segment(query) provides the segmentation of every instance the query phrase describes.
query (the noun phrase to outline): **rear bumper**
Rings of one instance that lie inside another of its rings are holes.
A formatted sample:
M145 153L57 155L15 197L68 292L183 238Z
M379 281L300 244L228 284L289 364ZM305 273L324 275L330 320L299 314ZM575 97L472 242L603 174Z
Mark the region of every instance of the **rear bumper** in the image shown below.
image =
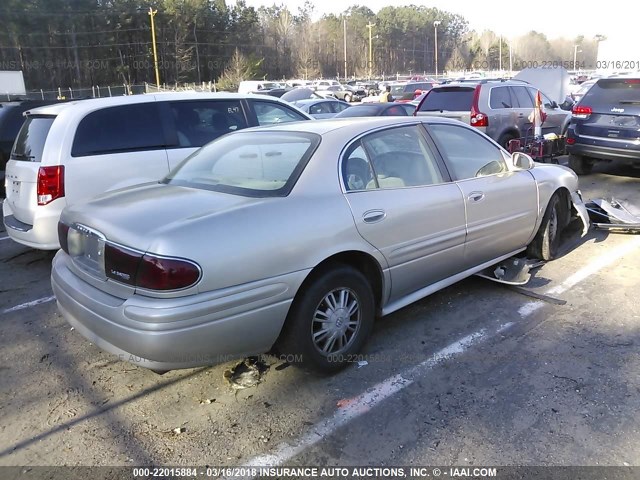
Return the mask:
M597 138L586 138L580 135L576 135L574 128L571 126L568 131L568 137L575 140L574 144L567 144L567 149L569 153L613 162L640 163L640 145L636 145L631 142L622 142L611 140Z
M16 219L8 201L3 201L3 220L8 236L17 242L32 248L44 250L56 250L60 248L57 232L57 226L60 215L60 210L51 208L43 209L37 212L33 225L26 224Z
M282 328L296 289L294 285L303 280L305 272L298 272L270 280L269 286L234 288L224 292L211 292L178 298L154 299L137 295L125 300L108 294L86 283L69 269L69 256L60 250L53 260L51 280L60 311L68 322L82 335L100 348L139 366L156 370L168 370L217 364L248 355L263 353L269 350L275 342Z

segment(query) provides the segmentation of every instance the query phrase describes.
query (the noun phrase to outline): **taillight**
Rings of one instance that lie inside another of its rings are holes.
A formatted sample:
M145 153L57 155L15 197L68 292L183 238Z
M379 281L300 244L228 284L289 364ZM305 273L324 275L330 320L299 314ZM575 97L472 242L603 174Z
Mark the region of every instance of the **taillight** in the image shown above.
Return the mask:
M474 127L487 127L489 123L487 115L481 112L478 105L481 87L481 85L477 85L475 88L473 100L470 115L470 125Z
M141 253L108 243L106 243L104 251L105 273L107 277L132 286L136 286L136 276L139 264L142 257Z
M64 184L64 166L49 166L45 167L40 167L38 171L37 186L37 205L46 205L58 198L64 197L65 193Z
M159 257L147 254L145 254L140 263L137 274L136 283L138 287L156 290L173 290L186 288L191 286L199 280L200 276L200 270L197 265L192 262L180 259Z
M586 119L591 115L593 111L591 107L590 106L586 106L578 105L579 106L575 106L572 110L572 115L574 118L581 119Z
M59 221L58 224L58 237L60 246L62 250L68 254L69 253L68 244L68 238L69 226Z
M194 263L190 261L176 258L160 257L150 254L145 254L119 246L108 243L105 246L105 273L108 278L133 286L153 290L175 290L187 288L195 284L200 279L200 268Z
M572 145L576 143L576 139L571 137L570 137L566 139L566 144L568 145Z

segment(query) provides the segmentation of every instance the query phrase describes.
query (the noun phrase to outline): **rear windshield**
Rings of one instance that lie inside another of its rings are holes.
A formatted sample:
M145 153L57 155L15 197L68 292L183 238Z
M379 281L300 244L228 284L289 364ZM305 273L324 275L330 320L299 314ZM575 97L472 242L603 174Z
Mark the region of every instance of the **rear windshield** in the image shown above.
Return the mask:
M43 151L47 135L55 118L51 116L41 117L30 116L26 119L21 128L15 142L11 155L11 160L41 162Z
M287 196L320 141L319 135L297 132L282 132L264 131L247 133L241 132L227 135L203 147L188 158L165 178L164 183L254 197Z
M623 105L627 104L640 106L640 79L601 79L592 86L583 97L581 104L585 105L596 106Z
M470 111L472 106L473 99L475 88L463 87L450 87L450 88L431 89L418 109L422 112L429 111Z
M372 105L363 106L353 106L344 110L335 116L340 118L351 117L376 116L380 113L380 107Z

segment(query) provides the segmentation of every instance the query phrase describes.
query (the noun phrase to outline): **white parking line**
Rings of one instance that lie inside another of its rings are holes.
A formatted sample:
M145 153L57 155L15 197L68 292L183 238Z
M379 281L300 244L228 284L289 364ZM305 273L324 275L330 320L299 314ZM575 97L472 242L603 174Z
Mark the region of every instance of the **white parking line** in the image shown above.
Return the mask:
M0 241L10 239L10 237L6 236L8 237L0 237Z
M640 246L640 236L635 238L599 257L594 261L576 272L559 285L551 288L545 292L545 295L554 296L563 294L579 283L628 254ZM519 308L518 313L523 318L527 317L543 307L547 303L537 300L528 302Z
M21 310L45 303L55 300L55 296L48 296L50 297L45 297L29 302L25 303L3 310L2 314L13 312Z
M437 352L431 357L425 361L379 383L359 396L340 402L340 407L332 416L317 424L306 434L293 443L282 443L276 447L273 453L255 457L246 464L247 467L255 467L279 465L301 453L334 432L339 428L375 407L384 400L412 384L415 378L432 369L436 366L464 352L472 346L488 338L485 329L471 334L451 344Z
M372 409L380 403L413 383L415 378L426 373L435 367L463 353L468 349L501 333L513 326L513 321L500 326L490 334L484 329L469 335L443 348L427 360L379 383L358 396L348 400L339 402L339 407L333 415L311 427L309 431L297 440L280 443L272 452L252 458L244 465L248 467L275 466L281 465L324 439L346 424ZM593 262L576 272L559 285L547 291L546 295L557 295L563 293L640 246L640 238L636 238L598 258ZM525 318L546 304L541 301L531 301L519 308L520 317Z

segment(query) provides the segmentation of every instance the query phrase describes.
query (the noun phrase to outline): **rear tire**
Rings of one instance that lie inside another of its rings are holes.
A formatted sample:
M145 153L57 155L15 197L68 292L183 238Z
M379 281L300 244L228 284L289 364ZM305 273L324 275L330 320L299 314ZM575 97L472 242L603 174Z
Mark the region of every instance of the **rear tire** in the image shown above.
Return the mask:
M508 151L509 149L509 142L512 140L517 138L515 135L508 133L501 135L499 139L498 138L498 142L502 147Z
M568 164L571 169L578 175L586 175L590 174L593 168L593 162L588 160L584 157L580 155L573 154L569 154L568 159Z
M279 340L277 350L298 364L308 369L324 373L336 372L354 361L354 356L360 351L372 331L375 314L375 302L371 287L362 273L349 266L339 265L319 273L309 281L305 283L292 304L283 331Z
M551 198L547 207L537 234L527 248L527 256L547 261L553 260L557 255L560 246L561 234L567 224L567 208L560 194L556 192Z
M349 102L349 104L352 100L352 98L351 94L346 94L344 97L344 101Z

